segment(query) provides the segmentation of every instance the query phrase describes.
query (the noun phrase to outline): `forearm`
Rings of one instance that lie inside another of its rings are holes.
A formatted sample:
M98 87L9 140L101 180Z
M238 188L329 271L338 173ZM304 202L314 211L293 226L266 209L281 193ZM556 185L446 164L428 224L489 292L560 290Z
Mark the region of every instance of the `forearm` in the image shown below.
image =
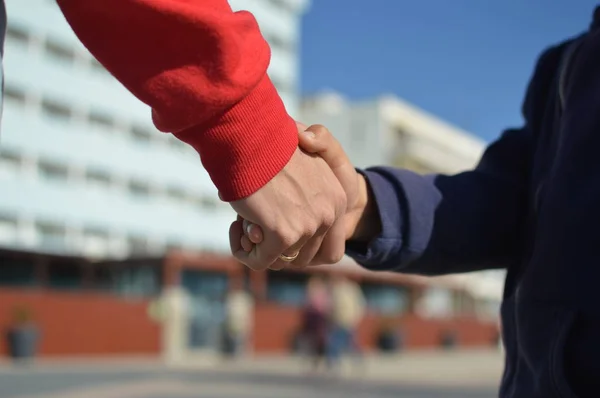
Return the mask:
M378 270L394 270L410 273L433 275L471 271L502 267L519 252L519 240L522 216L523 191L475 171L452 176L420 176L407 171L388 168L375 168L365 173L372 186L373 200L376 204L377 212L367 212L359 225L359 229L375 231L369 224L380 225L379 232L375 235L362 232L348 243L348 254L368 268Z
M226 0L183 1L179 0L57 0L63 13L77 35L94 56L134 95L152 108L153 118L158 130L175 133L177 137L193 146L200 154L203 163L220 192L224 200L235 200L249 195L260 188L283 168L297 147L297 132L294 121L288 116L281 100L266 74L271 52L253 16L246 12L233 13Z

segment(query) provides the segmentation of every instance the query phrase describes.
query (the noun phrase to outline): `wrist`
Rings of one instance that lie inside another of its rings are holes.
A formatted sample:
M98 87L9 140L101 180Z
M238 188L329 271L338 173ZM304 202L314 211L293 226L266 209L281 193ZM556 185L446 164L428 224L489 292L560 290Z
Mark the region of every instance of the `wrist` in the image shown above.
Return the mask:
M357 205L356 217L354 219L353 227L348 235L347 240L350 240L360 242L368 242L372 240L381 233L381 223L378 209L375 201L374 196L368 181L362 174L358 174L359 182L359 197Z

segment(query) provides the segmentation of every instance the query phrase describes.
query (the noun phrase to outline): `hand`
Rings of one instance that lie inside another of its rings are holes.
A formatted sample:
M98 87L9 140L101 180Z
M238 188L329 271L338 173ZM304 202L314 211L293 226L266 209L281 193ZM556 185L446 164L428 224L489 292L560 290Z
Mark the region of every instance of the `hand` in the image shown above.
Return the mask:
M230 226L230 241L232 253L239 261L256 270L261 270L269 267L280 268L286 264L278 258L281 254L292 256L299 252L298 258L293 262L299 265L305 265L311 262L316 255L329 260L340 259L344 252L343 246L320 248L326 232L336 230L343 234L343 225L335 222L346 212L346 196L340 184L325 160L298 149L284 169L260 190L247 198L230 203L240 217ZM251 251L244 250L240 242L244 232L242 219L261 226L264 237L259 244L253 246Z
M341 220L344 226L344 234L343 239L335 230L328 233L322 243L323 247L332 246L339 246L339 239L350 240L369 241L378 234L381 228L377 209L372 199L371 193L365 178L355 170L340 144L324 126L316 125L307 128L299 123L299 140L301 148L307 152L318 155L324 159L340 182L347 196L347 212ZM242 227L245 234L241 239L240 245L247 251L251 251L255 244L262 241L262 231L260 227L242 219ZM324 261L316 257L312 264L334 263L337 261Z

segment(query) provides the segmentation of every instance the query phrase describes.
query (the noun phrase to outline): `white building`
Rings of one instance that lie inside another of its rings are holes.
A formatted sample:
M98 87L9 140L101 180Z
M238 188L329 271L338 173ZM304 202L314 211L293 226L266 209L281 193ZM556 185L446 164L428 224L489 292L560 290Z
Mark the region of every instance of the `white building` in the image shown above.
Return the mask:
M479 160L486 144L478 138L394 96L387 96L366 101L356 102L348 101L337 93L329 92L304 99L301 106L300 120L309 125L317 123L325 125L341 143L352 161L358 168L379 165L391 165L408 168L421 173L437 173L452 174L473 168ZM479 304L488 305L495 311L502 297L504 273L499 271L484 272L435 278L433 282L437 287L431 289L431 293L423 302L423 313L432 315L447 314L452 311L455 304L447 296L448 292L441 289L445 284L464 287L476 298L480 300Z
M325 125L338 139L356 166L361 167L377 165L393 165L404 166L421 172L454 173L474 167L479 159L485 147L485 143L473 135L450 124L394 96L386 96L367 101L355 102L348 101L338 94L329 92L304 99L301 106L301 120L308 124L319 123Z
M194 151L169 135L160 133L152 127L149 109L133 97L98 64L77 40L54 2L46 0L6 0L9 20L5 53L6 90L0 149L0 245L40 251L81 254L101 257L160 252L169 247L179 247L228 251L228 227L234 216L228 205L218 202L216 191ZM231 2L234 8L250 7L272 47L272 62L269 72L292 115L297 103L299 21L306 6L306 0L236 0Z

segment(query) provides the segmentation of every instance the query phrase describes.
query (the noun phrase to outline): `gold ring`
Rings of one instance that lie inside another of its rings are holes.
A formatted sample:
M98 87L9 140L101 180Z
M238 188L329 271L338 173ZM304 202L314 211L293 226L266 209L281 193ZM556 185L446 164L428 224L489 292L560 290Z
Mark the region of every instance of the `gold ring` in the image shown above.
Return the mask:
M299 251L294 254L290 256L284 254L280 254L279 257L279 259L285 262L293 262L299 255Z

